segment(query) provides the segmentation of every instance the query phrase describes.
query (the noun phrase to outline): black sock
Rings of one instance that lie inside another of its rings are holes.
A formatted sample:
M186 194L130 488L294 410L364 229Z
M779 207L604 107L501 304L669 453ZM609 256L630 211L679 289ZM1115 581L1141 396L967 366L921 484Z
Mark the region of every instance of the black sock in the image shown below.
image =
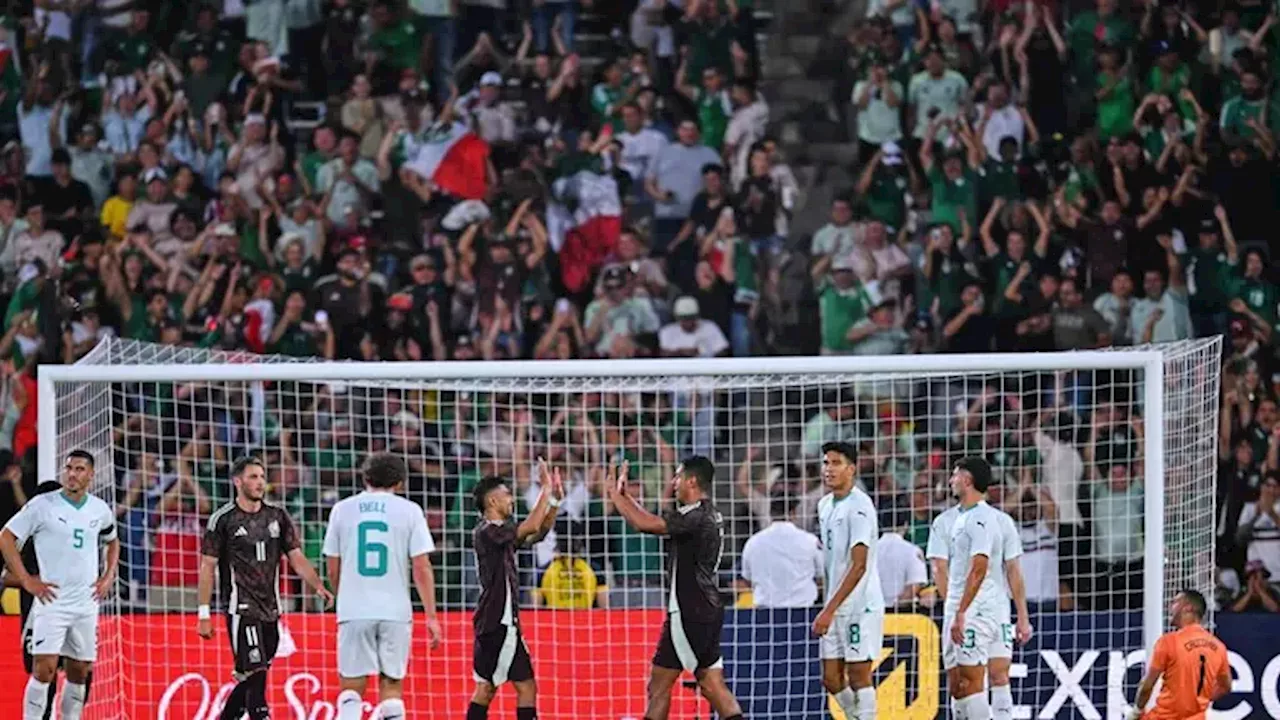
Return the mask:
M488 706L483 705L473 702L471 702L468 707L466 716L466 720L487 720L488 714Z
M239 681L228 696L226 703L219 715L219 720L240 720L244 713L245 706L244 702L246 686L246 681Z
M744 720L744 715L741 713L739 713L725 718L722 720Z
M267 672L263 670L254 673L244 681L246 688L244 699L245 708L251 720L270 720L270 710L266 697L266 686Z
M48 684L47 699L43 720L52 720L53 710L54 710L57 691L57 677L55 673L55 679Z
M537 712L535 707L517 707L516 712L516 720L537 720Z

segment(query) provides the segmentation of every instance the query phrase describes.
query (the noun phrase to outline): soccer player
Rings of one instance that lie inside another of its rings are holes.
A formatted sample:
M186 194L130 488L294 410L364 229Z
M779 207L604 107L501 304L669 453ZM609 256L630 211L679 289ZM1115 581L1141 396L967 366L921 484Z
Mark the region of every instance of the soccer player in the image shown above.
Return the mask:
M338 641L338 667L341 689L337 702L338 720L362 720L363 695L370 675L379 674L379 717L383 720L401 720L406 716L401 687L407 671L411 643L413 613L409 584L411 574L424 606L430 647L436 648L442 635L436 613L434 572L428 555L436 549L420 505L398 495L409 473L403 460L388 453L370 455L363 468L366 491L340 501L332 508L323 546L330 584L337 597Z
M86 697L85 683L96 658L99 602L108 595L115 581L120 549L113 512L105 502L87 492L94 475L94 457L85 450L74 450L66 457L61 492L44 494L32 499L0 530L0 550L7 566L22 588L36 598L28 623L33 670L25 691L23 720L41 720L50 704L49 685L56 681L59 659L63 659L66 675L61 704L61 716L67 720L80 720ZM30 538L33 543L41 574L35 576L27 571L18 548ZM101 557L100 546L106 544L105 563Z
M1003 567L990 567L991 572L1000 574L1005 593L1012 596L1017 612L1016 628L1011 622L1008 602L999 603L996 609L1000 632L988 649L988 677L991 695L990 703L993 720L1011 720L1013 704L1009 673L1012 662L1013 638L1023 645L1029 641L1033 633L1026 602L1025 582L1021 573L1019 557L1024 553L1017 525L1013 518L1001 510L993 508L999 518L1000 535L998 540L1003 550ZM944 603L947 599L948 563L950 552L950 539L956 518L960 515L960 505L953 505L934 519L930 530L926 556L931 562L936 586Z
M715 471L712 461L702 456L691 456L677 468L669 488L677 503L662 516L651 514L627 494L628 466L625 462L613 472L608 485L616 510L632 528L640 532L669 537L667 566L671 576L667 612L651 667L645 720L668 720L672 687L685 669L694 673L702 694L722 720L743 720L739 704L725 683L720 645L724 612L717 580L724 540L723 517L711 502Z
M23 589L15 576L5 570L2 562L0 562L0 587L14 587L20 590L20 625L24 629L20 638L25 672L30 676L34 671L34 657L30 648L31 630L28 624L30 613L36 599ZM39 565L35 550L34 543L28 543L22 548L21 555L23 564L29 575L39 575ZM50 682L48 686L47 699L43 720L51 720L56 692L56 682ZM46 481L35 488L31 498L61 490L61 485L56 481ZM85 679L85 696L84 703L87 705L92 683L93 673L91 669ZM58 669L65 669L65 658L59 657Z
M466 715L466 720L485 720L497 688L509 680L514 684L517 700L517 720L536 720L536 690L532 665L518 622L518 603L519 585L515 555L516 547L538 543L551 529L565 492L560 470L548 471L544 460L539 458L539 469L542 491L529 516L518 525L514 523L515 499L507 482L501 477L485 477L474 489L475 506L483 517L472 533L481 591L473 617L474 641L473 674L477 682Z
M1161 636L1154 648L1147 673L1139 685L1133 706L1128 715L1129 720L1204 720L1209 705L1231 691L1231 681L1227 650L1222 642L1200 624L1206 610L1206 600L1199 591L1187 589L1176 594L1169 609L1172 623L1176 629ZM1156 684L1162 676L1164 681L1154 707L1144 714L1144 709Z
M825 604L813 624L813 632L820 637L820 653L824 688L835 697L847 719L872 720L876 717L876 691L872 684L872 670L882 648L885 605L876 564L876 547L879 535L877 513L871 498L855 484L857 459L855 447L843 441L823 444L822 477L830 492L819 500L818 511L825 564Z
M965 457L957 463L950 478L951 490L961 500L949 542L948 583L945 593L943 635L943 663L947 671L954 716L959 720L989 720L990 708L984 684L990 649L1000 635L1000 606L1004 606L1006 616L1009 601L999 575L994 570L1004 561L999 515L983 498L992 481L991 469L986 461L978 457Z
M202 544L198 581L198 634L206 640L214 637L210 609L215 568L218 575L220 596L226 603L228 633L234 660L234 676L237 682L220 714L220 720L238 720L247 712L251 720L265 720L271 716L266 697L266 674L278 648L280 609L277 589L281 557L287 557L293 570L330 606L334 599L300 549L298 537L286 510L265 502L266 472L263 460L250 456L236 460L231 471L236 497L210 515Z

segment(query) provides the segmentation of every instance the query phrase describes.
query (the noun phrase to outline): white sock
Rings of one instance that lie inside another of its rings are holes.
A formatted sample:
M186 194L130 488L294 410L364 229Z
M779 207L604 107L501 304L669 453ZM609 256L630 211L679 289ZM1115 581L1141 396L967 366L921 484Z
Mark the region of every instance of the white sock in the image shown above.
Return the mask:
M406 711L403 700L399 698L393 698L380 702L378 708L374 715L381 720L404 720Z
M63 720L80 720L84 707L86 691L85 685L68 682L64 683L62 691L61 710Z
M997 685L990 688L991 696L991 700L990 704L992 713L993 720L1012 720L1013 699L1010 685Z
M349 689L341 691L337 699L337 720L361 720L363 713L363 701L362 696L357 692Z
M985 690L956 701L955 706L958 717L964 720L990 720L990 707Z
M857 720L857 699L853 689L846 687L834 696L837 703L843 712L847 720Z
M857 712L856 716L857 720L875 720L876 716L876 691L874 687L870 687L860 689L856 691L857 705Z
M31 675L25 690L23 720L42 720L47 706L48 683L38 681L35 677Z

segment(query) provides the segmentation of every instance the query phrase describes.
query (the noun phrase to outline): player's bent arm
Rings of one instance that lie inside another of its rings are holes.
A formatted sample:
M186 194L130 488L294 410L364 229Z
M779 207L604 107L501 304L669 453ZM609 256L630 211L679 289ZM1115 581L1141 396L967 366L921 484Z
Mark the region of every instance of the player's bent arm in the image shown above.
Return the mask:
M202 554L198 574L197 601L199 606L209 606L212 597L214 574L218 564L218 557Z
M660 516L655 515L639 505L630 495L619 492L614 495L615 508L624 519L630 527L640 532L657 535L666 535L668 531L666 520Z
M1211 700L1215 702L1231 692L1231 684L1232 684L1230 671L1228 665L1217 678L1217 682L1212 692Z
M1141 681L1138 687L1130 717L1140 717L1143 709L1145 708L1156 685L1163 673L1162 670L1153 667L1149 669Z
M3 556L4 562L10 574L17 582L19 587L24 587L30 576L23 564L17 542L17 537L12 530L5 528L0 534L0 552Z
M116 580L120 554L120 542L117 537L107 543L105 567L102 574L98 581L109 588Z
M287 557L292 568L310 588L317 592L326 590L325 584L300 548L295 548L287 553Z
M550 491L544 488L529 515L516 527L516 544L522 544L532 541L542 531L542 527L550 509Z
M971 566L965 582L964 591L959 606L959 613L965 613L976 597L988 570L989 558L986 554L978 554L971 557Z
M1020 569L1019 559L1015 558L1005 562L1006 577L1012 594L1019 623L1029 622L1029 614L1026 597L1025 581Z
M434 570L428 552L412 558L412 576L428 618L433 618L437 615Z
M931 563L934 576L934 581L939 601L945 602L949 576L948 573L948 560L940 558L931 558Z
M835 590L823 608L823 612L834 613L853 591L864 576L867 568L869 549L867 545L859 543L850 550L850 564Z
M339 587L341 578L341 556L330 555L326 557L326 574L329 584L330 589L336 596L339 591Z

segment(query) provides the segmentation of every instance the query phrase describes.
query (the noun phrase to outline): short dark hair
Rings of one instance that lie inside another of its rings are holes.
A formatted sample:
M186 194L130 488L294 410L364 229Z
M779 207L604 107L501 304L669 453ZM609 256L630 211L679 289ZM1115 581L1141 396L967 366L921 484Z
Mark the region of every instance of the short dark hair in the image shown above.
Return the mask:
M1203 594L1196 589L1186 588L1179 591L1190 604L1191 610L1195 615L1198 620L1204 617L1207 609L1207 605L1206 600Z
M366 460L363 470L364 481L370 487L382 489L392 488L402 483L407 479L408 473L407 465L399 456L389 453L375 453Z
M858 455L857 450L853 444L842 441L832 441L823 444L821 450L824 456L828 452L836 452L844 456L850 464L855 464L858 459Z
M475 508L478 512L483 513L485 509L485 504L489 493L502 486L507 485L507 481L503 478L499 476L486 476L474 488L473 493Z
M62 486L57 481L47 480L38 485L34 491L33 496L37 496L61 490Z
M243 476L248 467L255 466L262 468L265 473L266 465L259 457L252 455L246 455L236 460L231 468L231 477L238 478Z
M985 459L975 456L966 456L956 463L956 469L968 472L972 476L974 488L980 492L985 492L993 482L993 475L989 464Z
M685 459L682 463L684 476L692 475L696 478L699 488L708 495L712 495L715 472L715 467L712 461L705 456L695 455Z
M771 519L778 520L787 520L794 512L799 503L799 497L788 490L778 491L773 493L770 504L770 513Z
M87 462L91 468L95 467L95 458L89 451L82 449L74 449L67 453L66 460L77 459L81 459Z

